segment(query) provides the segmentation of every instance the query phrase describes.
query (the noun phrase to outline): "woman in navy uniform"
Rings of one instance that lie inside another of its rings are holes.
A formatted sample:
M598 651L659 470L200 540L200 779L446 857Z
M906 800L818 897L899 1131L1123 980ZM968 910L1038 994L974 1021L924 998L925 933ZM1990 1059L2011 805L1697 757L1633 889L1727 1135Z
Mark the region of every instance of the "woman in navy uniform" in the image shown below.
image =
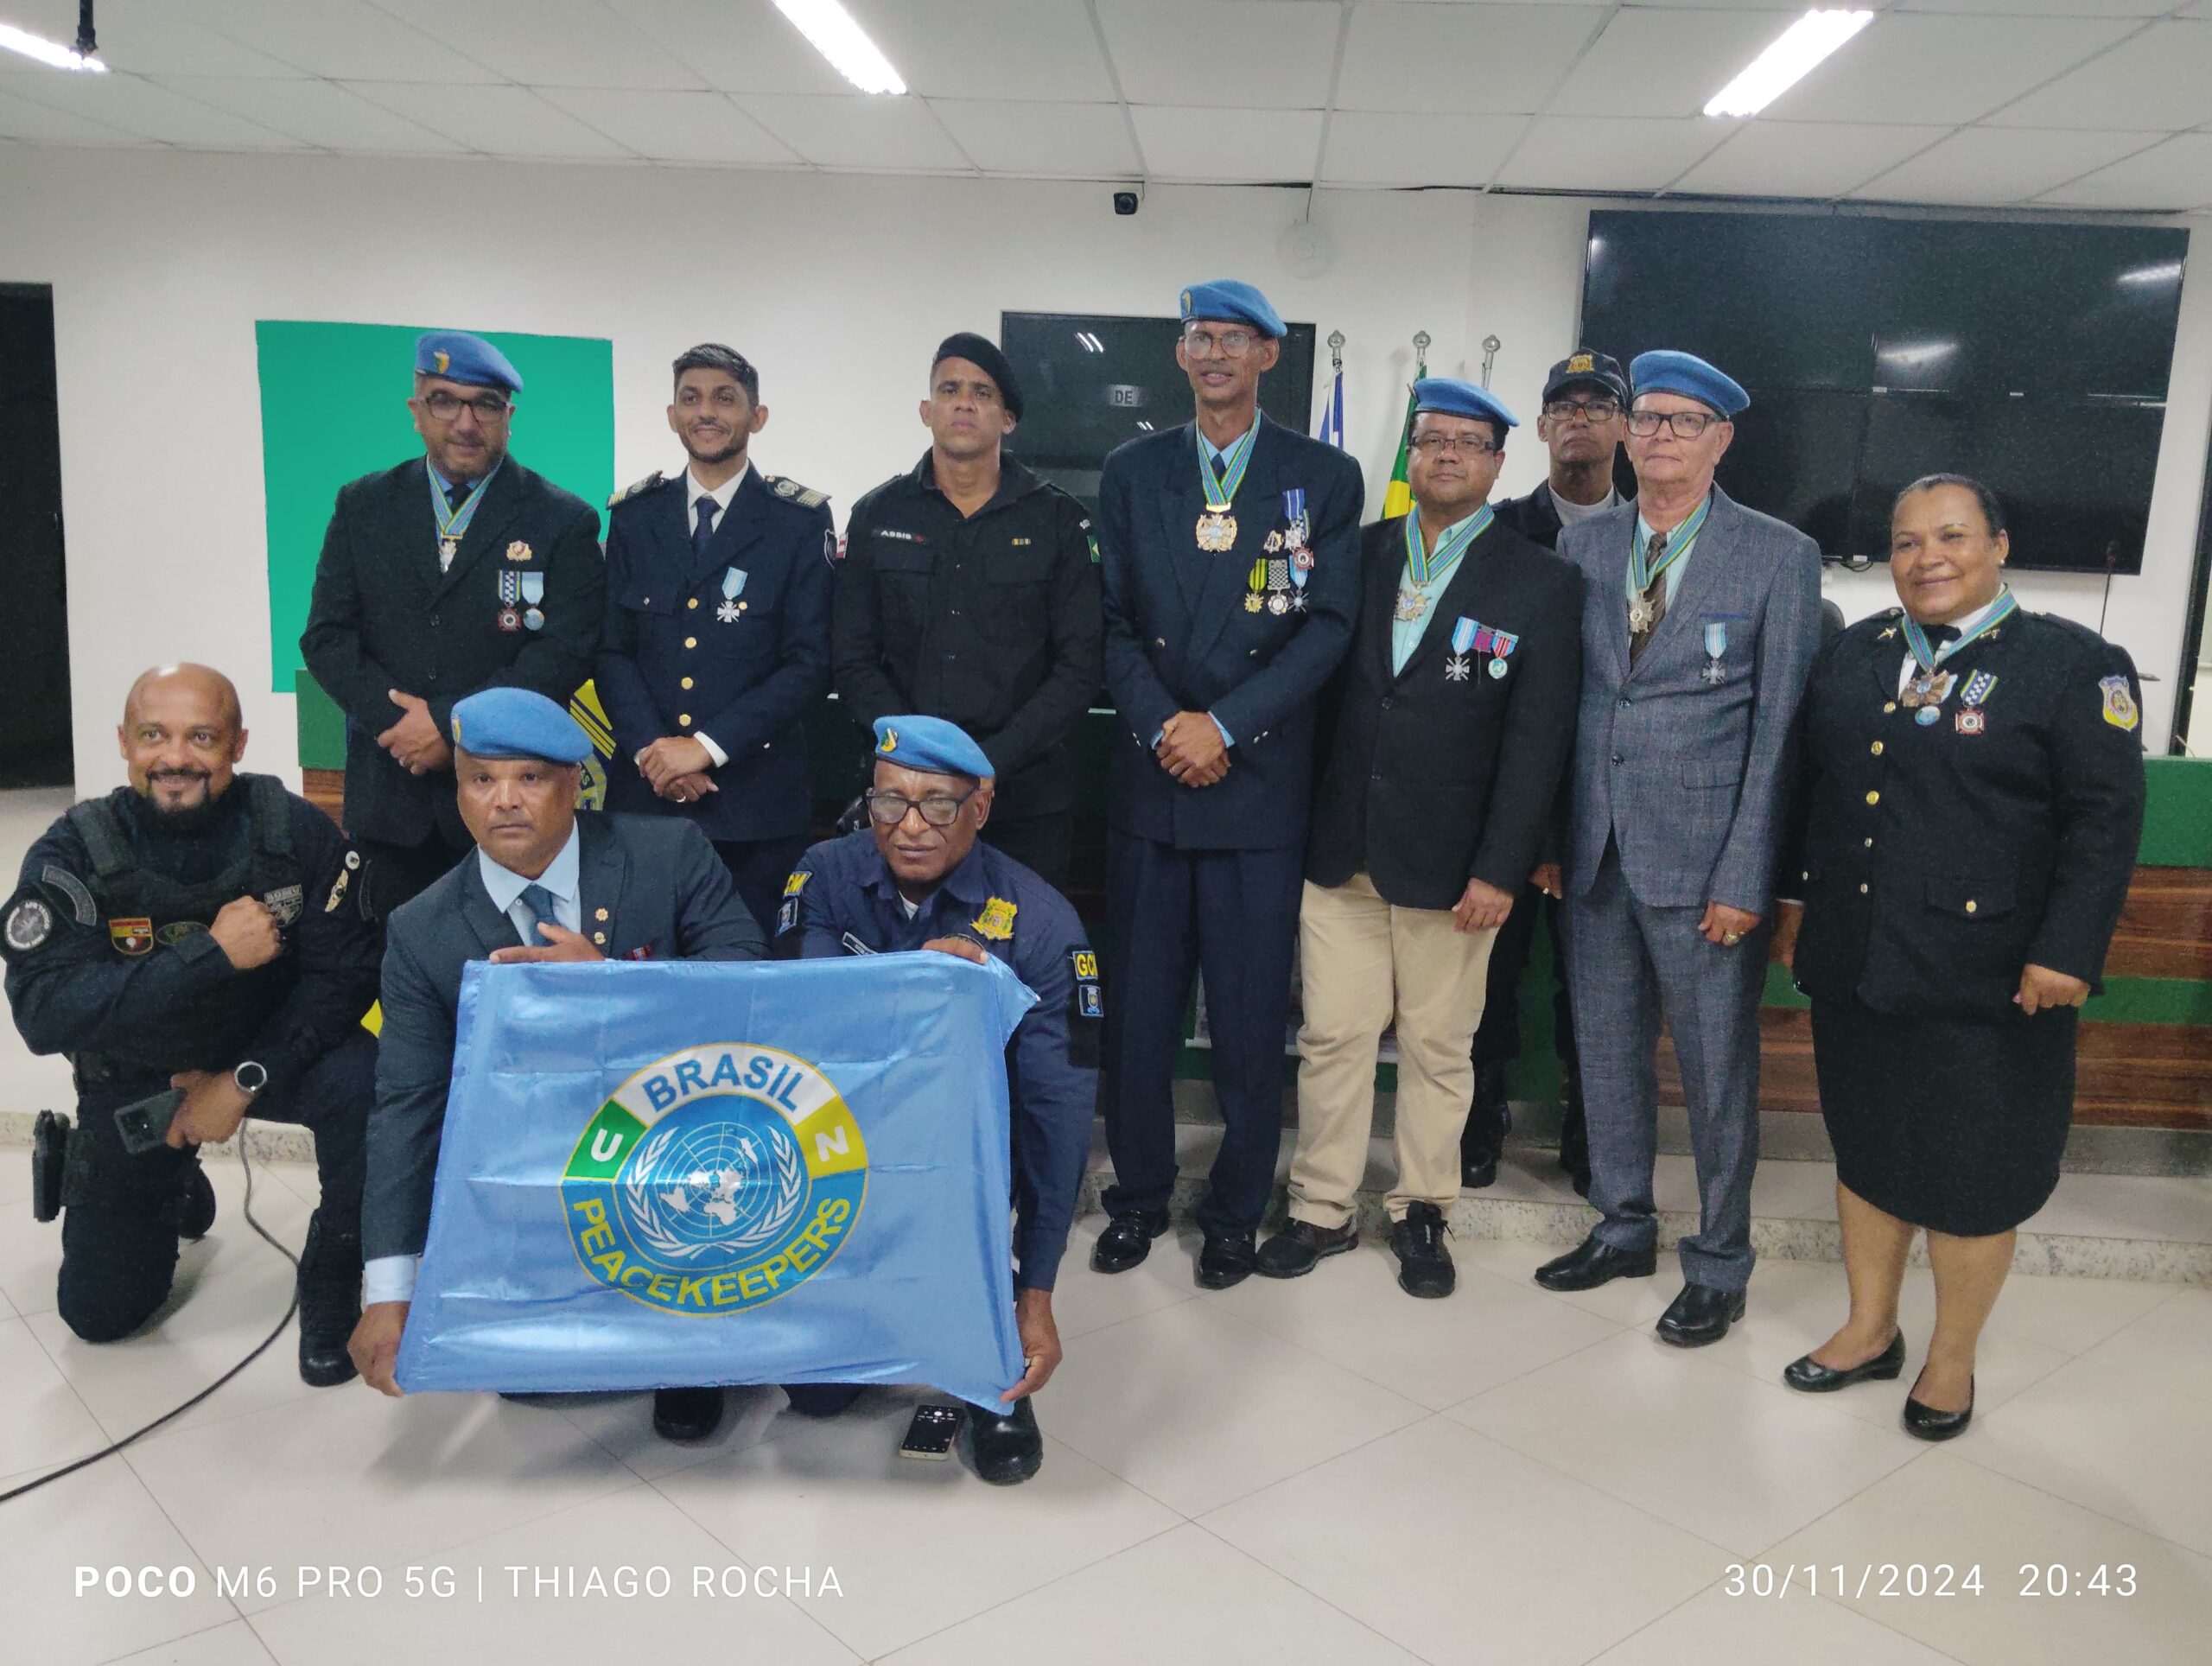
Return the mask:
M2079 625L2019 609L2001 576L2008 546L2000 506L1978 481L1937 474L1906 487L1891 514L1891 572L1904 608L1859 622L1827 645L1807 695L1800 860L1784 871L1803 901L1778 924L1779 947L1811 1003L1814 1046L1823 1114L1837 1157L1839 1211L1851 1307L1842 1329L1784 1370L1789 1386L1813 1393L1901 1375L1906 1351L1896 1309L1914 1230L1926 1230L1936 1294L1936 1331L1903 1418L1909 1433L1935 1440L1957 1434L1972 1416L1975 1344L2012 1262L2016 1229L2054 1190L2072 1110L2077 1010L2096 987L2135 862L2145 801L2136 675L2126 653Z

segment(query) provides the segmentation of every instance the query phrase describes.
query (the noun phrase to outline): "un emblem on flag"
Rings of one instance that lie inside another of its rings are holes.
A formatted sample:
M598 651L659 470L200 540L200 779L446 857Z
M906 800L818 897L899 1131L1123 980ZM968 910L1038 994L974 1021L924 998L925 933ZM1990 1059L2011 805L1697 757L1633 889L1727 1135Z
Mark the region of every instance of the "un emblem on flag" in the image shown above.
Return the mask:
M858 1219L865 1194L867 1159L859 1126L834 1087L816 1066L785 1052L741 1043L697 1046L658 1060L624 1082L583 1131L563 1176L564 1213L579 1259L594 1277L632 1299L673 1312L707 1314L741 1311L769 1302L810 1276L836 1255Z

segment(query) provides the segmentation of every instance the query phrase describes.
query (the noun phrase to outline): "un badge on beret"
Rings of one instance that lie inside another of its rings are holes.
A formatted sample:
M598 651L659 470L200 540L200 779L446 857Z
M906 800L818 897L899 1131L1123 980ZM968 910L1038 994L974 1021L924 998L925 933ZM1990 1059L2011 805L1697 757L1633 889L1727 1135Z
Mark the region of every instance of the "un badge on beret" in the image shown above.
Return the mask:
M25 897L7 915L4 928L4 940L10 949L20 953L29 952L41 946L51 933L54 921L53 912L44 902L35 897Z

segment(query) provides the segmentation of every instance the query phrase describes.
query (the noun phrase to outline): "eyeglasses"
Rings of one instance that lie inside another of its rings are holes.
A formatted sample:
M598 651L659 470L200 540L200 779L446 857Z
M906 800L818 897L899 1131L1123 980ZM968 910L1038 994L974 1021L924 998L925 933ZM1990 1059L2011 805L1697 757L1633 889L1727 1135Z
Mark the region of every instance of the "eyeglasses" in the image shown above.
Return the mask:
M910 810L918 808L926 824L939 828L949 827L957 819L960 811L979 789L972 788L960 795L932 794L918 799L892 792L870 788L863 794L871 819L880 826L893 827L903 821Z
M512 409L510 402L497 395L487 393L466 400L447 390L437 389L423 395L423 404L430 414L441 421L453 421L465 405L474 412L480 422L487 423L496 423L506 417Z
M1626 429L1632 436L1647 438L1656 436L1663 426L1669 429L1675 437L1686 440L1696 440L1711 424L1727 420L1708 413L1688 411L1669 413L1645 410L1630 412L1626 418Z
M1192 325L1182 334L1186 353L1193 356L1210 357L1217 350L1229 359L1242 359L1260 341L1266 338L1253 331L1234 328L1217 332Z
M1578 422L1594 424L1609 422L1619 414L1621 407L1616 400L1586 401L1558 400L1543 406L1543 414L1554 421L1561 423Z
M1474 436L1460 436L1426 434L1414 437L1410 442L1411 448L1425 457L1439 457L1454 451L1476 455L1501 453L1503 446Z

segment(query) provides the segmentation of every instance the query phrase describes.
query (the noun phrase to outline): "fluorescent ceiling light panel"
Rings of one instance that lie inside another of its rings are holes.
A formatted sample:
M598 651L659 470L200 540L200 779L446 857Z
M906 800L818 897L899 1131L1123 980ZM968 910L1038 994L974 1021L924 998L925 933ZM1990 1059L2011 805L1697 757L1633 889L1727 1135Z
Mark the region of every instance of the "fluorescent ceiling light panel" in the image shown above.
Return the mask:
M1799 18L1703 108L1707 117L1748 117L1755 115L1847 41L1874 19L1872 10L1814 10Z
M4 23L0 23L0 48L10 50L59 69L96 73L108 73L108 67L97 57L82 56L73 49Z
M837 0L776 0L777 7L841 74L865 93L903 95L908 89L891 63Z

